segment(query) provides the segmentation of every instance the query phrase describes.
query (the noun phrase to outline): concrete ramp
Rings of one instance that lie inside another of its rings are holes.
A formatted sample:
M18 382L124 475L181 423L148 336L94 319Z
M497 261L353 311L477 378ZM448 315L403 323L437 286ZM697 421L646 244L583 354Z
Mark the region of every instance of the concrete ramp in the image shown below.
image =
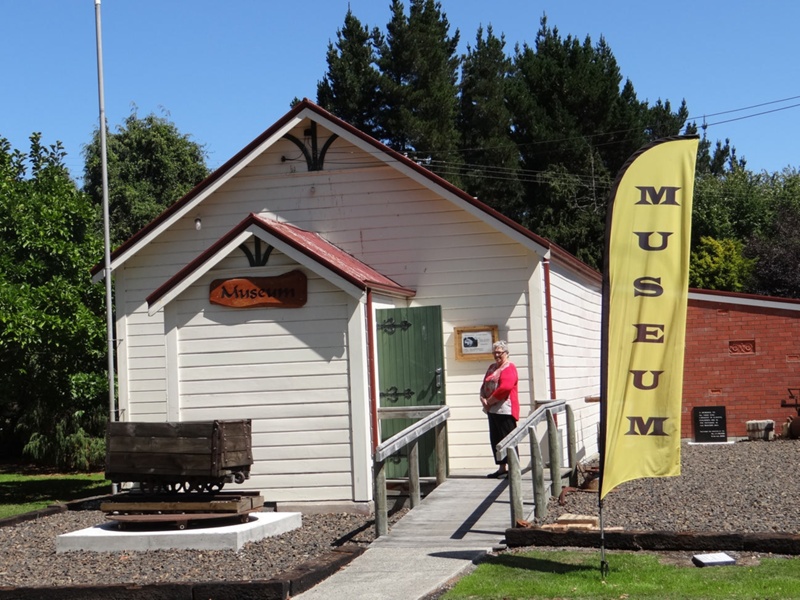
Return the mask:
M413 600L422 598L471 568L481 557L494 548L504 547L505 530L512 524L507 480L486 479L484 472L460 472L454 474L393 526L389 534L374 541L366 551L330 578L295 598L299 600L329 600L335 598L382 600ZM533 497L529 479L523 482L523 488L529 487L526 497ZM525 514L533 511L532 503L525 502Z

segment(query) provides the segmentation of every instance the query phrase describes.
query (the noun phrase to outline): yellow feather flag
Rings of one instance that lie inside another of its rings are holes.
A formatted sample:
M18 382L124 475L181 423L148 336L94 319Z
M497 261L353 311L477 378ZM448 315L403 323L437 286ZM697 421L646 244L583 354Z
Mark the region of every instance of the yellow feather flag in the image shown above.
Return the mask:
M603 295L603 321L601 427L601 481L600 500L617 485L636 478L680 475L680 432L692 206L698 138L683 136L657 141L636 153L620 171L611 194L608 210Z

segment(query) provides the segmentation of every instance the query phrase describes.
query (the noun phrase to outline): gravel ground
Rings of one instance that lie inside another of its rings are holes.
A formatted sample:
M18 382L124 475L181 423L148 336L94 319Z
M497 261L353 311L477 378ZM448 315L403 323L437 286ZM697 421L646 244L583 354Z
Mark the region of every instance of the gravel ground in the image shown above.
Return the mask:
M304 515L301 528L282 535L247 544L239 551L157 550L146 552L121 552L109 553L75 552L55 554L56 535L94 526L107 520L100 511L70 511L0 529L0 586L37 587L128 583L145 584L164 582L242 581L269 579L300 564L326 553L336 546L347 543L367 546L374 538L374 521L362 515L344 514ZM399 511L390 517L390 524L400 518L405 511Z
M0 586L57 586L126 583L233 581L270 578L329 551L332 547L347 542L367 546L374 538L374 524L368 517L346 514L304 515L302 528L283 535L248 544L240 551L193 551L189 550L112 553L75 552L55 554L56 535L95 525L106 520L98 510L63 513L0 529ZM630 530L799 533L800 479L794 469L800 462L800 441L779 440L771 442L739 442L728 445L683 445L682 450L682 473L681 477L637 480L620 485L604 499L604 515L606 527L620 526ZM573 492L565 495L565 506L552 501L546 522L553 522L563 513L597 515L597 493ZM395 522L404 512L398 512L390 521Z
M748 533L761 532L800 533L800 477L796 469L800 461L800 440L777 440L773 441L743 441L725 445L681 445L681 475L677 477L638 479L621 484L605 496L603 510L605 527L623 527L627 530L667 531L730 532ZM565 505L552 500L545 523L552 523L563 513L598 515L598 493L572 492L564 495Z

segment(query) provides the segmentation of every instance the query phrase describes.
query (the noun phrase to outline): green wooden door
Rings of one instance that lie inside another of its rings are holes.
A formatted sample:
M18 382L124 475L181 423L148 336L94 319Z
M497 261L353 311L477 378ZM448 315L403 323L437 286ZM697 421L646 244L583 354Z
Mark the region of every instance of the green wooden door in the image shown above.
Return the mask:
M380 407L390 407L440 406L445 404L443 342L440 306L410 308L380 309L376 311L376 332ZM432 430L419 440L420 476L435 476L435 443ZM387 462L387 478L408 477L407 447L401 451ZM415 422L411 419L381 419L381 440L384 441Z

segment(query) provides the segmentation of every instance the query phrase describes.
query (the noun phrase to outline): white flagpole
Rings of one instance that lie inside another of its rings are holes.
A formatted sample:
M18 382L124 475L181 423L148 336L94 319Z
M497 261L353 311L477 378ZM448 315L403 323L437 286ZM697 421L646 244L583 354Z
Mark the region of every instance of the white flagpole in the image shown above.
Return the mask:
M103 205L104 235L104 273L106 296L108 374L109 416L109 422L117 421L115 394L113 309L111 267L109 201L108 182L106 124L104 96L102 49L101 20L101 0L95 0L95 11L98 82L100 143Z

